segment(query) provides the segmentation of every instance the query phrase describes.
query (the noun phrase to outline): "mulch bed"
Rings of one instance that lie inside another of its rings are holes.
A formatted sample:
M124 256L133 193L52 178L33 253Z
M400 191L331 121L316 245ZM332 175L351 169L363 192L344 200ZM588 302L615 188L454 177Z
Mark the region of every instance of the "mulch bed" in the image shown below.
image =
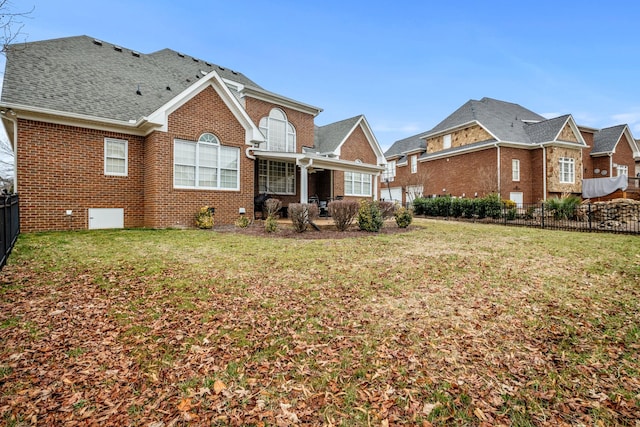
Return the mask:
M213 232L235 233L239 234L263 237L301 239L309 240L314 239L333 239L354 238L372 236L383 234L394 234L403 233L416 229L411 225L406 228L399 228L394 221L385 221L384 225L379 232L369 232L358 229L357 224L353 225L346 231L338 231L335 227L323 228L319 231L310 226L304 232L300 233L294 230L290 224L279 224L277 231L269 233L265 229L264 222L258 219L254 223L245 228L241 228L233 225L215 226Z

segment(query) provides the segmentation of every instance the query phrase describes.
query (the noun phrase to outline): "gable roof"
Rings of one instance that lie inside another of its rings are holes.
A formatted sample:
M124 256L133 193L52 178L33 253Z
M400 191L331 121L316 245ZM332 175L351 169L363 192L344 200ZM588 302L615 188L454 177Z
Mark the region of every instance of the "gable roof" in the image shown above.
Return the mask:
M564 128L571 116L567 114L559 117L535 123L526 123L524 129L529 137L531 143L538 144L553 141L557 139L560 133Z
M232 80L245 85L257 85L240 73L166 49L150 54L144 54L96 40L85 35L10 46L8 50L2 97L3 102L61 112L125 121L136 120L151 113L211 71L216 71L222 78Z
M301 103L265 90L241 73L170 49L163 49L149 54L145 54L85 36L71 37L12 45L8 49L2 97L2 102L7 105L62 115L132 123L150 115L207 76L215 72L238 100L250 90L249 96L268 98L276 102L317 115L321 109Z
M422 135L424 139L465 127L476 122L481 126L497 140L508 142L517 142L528 141L528 136L524 129L525 124L532 122L537 122L546 120L545 118L517 104L484 97L480 101L474 100L468 101L428 132Z
M540 115L517 104L485 97L480 100L469 100L429 131L396 141L385 153L386 158L400 157L411 151L425 150L427 139L443 135L472 126L481 126L491 137L485 140L431 153L422 153L421 159L436 157L441 155L457 153L489 147L497 143L510 145L514 144L534 147L540 144L554 142L565 142L582 146L586 145L572 116L568 114L551 119L547 119ZM562 141L558 139L566 126L570 127L578 142Z
M361 127L373 151L377 158L377 163L382 164L386 163L384 154L364 115L360 115L346 119L323 126L315 126L314 131L314 148L304 148L304 152L316 152L322 155L332 155L338 157L340 156L340 150L342 146L356 128Z
M421 149L426 149L426 143L422 136L424 134L420 133L397 141L392 144L392 145L385 153L386 158L400 157L404 157L405 153L416 150Z
M628 126L624 124L602 129L594 134L594 139L593 148L590 155L607 154L614 153L617 144Z

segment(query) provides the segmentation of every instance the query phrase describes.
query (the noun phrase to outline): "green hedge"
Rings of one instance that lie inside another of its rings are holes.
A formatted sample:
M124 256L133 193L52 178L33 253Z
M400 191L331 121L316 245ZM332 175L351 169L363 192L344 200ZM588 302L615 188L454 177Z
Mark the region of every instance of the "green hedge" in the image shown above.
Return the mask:
M472 218L476 217L480 219L487 218L499 219L502 216L503 204L498 194L491 194L481 198L476 198L472 199L466 198L453 198L449 196L430 198L418 198L413 201L414 214L439 217Z

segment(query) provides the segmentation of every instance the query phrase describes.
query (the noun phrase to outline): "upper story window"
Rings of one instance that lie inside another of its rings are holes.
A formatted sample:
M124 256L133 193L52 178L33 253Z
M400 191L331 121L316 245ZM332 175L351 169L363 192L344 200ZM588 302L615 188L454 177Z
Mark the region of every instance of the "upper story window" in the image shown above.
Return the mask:
M617 176L625 175L628 176L628 166L624 165L616 165Z
M512 181L520 181L520 163L519 159L512 159Z
M104 171L105 175L124 176L128 175L128 140L123 140L111 138L104 138Z
M394 179L396 175L396 161L394 160L392 161L388 161L386 166L386 170L381 174L381 178L382 182L392 182Z
M565 157L559 159L560 173L560 183L568 183L572 184L575 183L575 160L572 158L563 158Z
M239 190L239 148L222 146L215 135L206 133L201 136L197 142L175 139L174 144L174 187L179 188L220 189Z
M451 134L447 134L443 136L443 149L446 149L451 148Z
M411 173L413 174L417 173L417 155L412 155L411 158Z
M260 121L259 126L267 141L266 149L270 151L287 152L296 152L296 133L294 127L289 123L285 114L281 109L273 108L267 117L263 117Z

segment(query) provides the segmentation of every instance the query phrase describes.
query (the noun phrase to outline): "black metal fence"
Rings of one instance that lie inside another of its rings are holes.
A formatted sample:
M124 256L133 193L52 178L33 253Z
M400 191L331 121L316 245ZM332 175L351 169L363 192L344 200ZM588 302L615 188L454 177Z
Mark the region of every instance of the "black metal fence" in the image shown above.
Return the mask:
M19 199L17 194L13 194L11 195L0 195L0 248L1 254L0 265L0 269L5 265L8 257L11 252L20 232L19 207Z
M527 204L517 206L501 204L479 213L472 210L457 210L453 208L447 211L415 213L426 217L443 218L464 221L531 227L549 229L592 232L601 232L631 234L640 234L640 202L629 199L619 199L614 201L604 202L582 203L567 209L560 206L551 206L545 203Z

